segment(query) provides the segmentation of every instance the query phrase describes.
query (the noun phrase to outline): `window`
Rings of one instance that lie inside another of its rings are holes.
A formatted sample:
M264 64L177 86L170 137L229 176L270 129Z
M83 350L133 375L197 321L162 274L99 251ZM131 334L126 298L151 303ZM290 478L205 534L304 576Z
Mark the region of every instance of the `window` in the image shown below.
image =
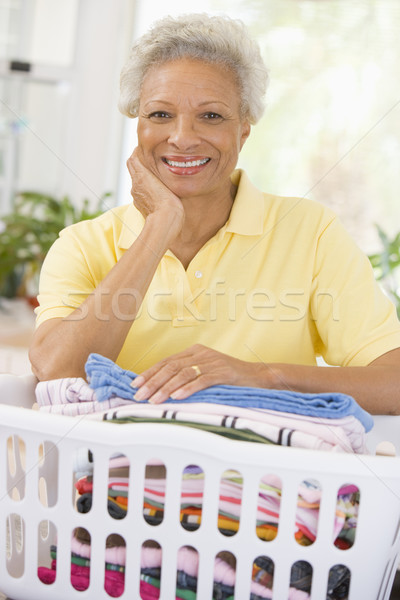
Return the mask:
M282 195L306 196L330 206L341 218L347 229L365 251L369 252L377 241L374 223L378 221L385 230L394 233L399 221L398 195L400 187L400 101L396 75L400 61L400 4L395 0L356 0L350 3L340 0L230 0L217 0L210 5L202 6L202 10L211 14L224 12L245 22L259 42L270 74L265 115L254 128L240 155L239 166L246 169L252 181L263 190ZM137 35L142 34L156 17L150 3L141 2L135 29ZM127 158L135 143L135 123L128 123L129 136L123 155ZM164 11L170 14L189 12L181 2L170 2ZM121 191L130 189L128 177L122 171Z

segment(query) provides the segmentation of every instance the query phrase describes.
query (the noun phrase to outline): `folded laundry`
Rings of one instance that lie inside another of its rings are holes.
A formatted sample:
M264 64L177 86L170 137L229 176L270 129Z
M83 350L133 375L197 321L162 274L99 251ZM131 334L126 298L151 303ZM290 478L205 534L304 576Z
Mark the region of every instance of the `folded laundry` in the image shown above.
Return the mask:
M195 402L154 405L147 403L138 403L117 397L100 402L96 399L96 393L83 378L63 378L38 382L35 392L40 411L71 416L79 416L83 415L87 418L97 420L111 420L133 416L148 417L171 421L183 420L186 413L196 413L186 418L194 421L219 423L228 428L237 430L242 428L246 420L251 422L250 429L255 426L261 436L277 444L314 449L367 453L364 425L353 415L337 418L324 418L266 409L242 407L235 403L231 405Z
M109 408L120 406L126 404L131 404L131 401L113 397L101 403L96 399L96 393L82 377L68 377L43 381L38 382L35 389L36 400L41 411L71 416L84 415Z
M216 385L197 392L186 398L183 402L207 402L239 406L270 409L297 414L328 418L337 418L352 415L356 416L362 423L368 432L373 426L373 419L366 411L361 408L351 396L339 393L306 394L285 390L262 389L249 387L226 385ZM90 387L95 390L97 400L101 402L116 397L133 401L136 388L132 387L132 383L136 376L133 372L121 368L109 359L93 352L88 358L85 367ZM182 402L170 399L166 401L171 404Z
M340 419L325 419L310 417L300 419L299 415L268 410L245 408L236 406L214 405L210 403L176 404L172 406L131 403L126 405L91 414L88 418L95 420L109 420L115 423L130 422L138 422L139 418L146 420L156 419L158 423L165 423L172 422L178 424L182 422L197 424L210 425L223 427L225 434L231 436L234 432L238 438L240 433L245 431L250 440L311 449L366 453L365 430L362 424L353 416L344 417ZM262 438L257 440L256 435Z

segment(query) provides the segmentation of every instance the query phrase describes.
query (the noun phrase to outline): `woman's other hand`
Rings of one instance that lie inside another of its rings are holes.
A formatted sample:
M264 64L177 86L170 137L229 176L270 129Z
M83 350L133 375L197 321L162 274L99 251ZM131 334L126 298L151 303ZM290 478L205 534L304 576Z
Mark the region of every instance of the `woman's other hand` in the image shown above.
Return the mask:
M182 228L184 221L184 209L181 200L170 190L145 166L140 158L140 151L137 147L127 161L127 165L132 181L132 187L131 192L135 206L141 213L145 219L150 215L155 214L159 214L168 220L176 233L177 236Z
M221 384L229 385L256 386L258 381L257 373L265 369L265 365L243 361L211 349L200 344L196 344L184 351L171 356L159 362L139 375L131 384L139 389L135 395L135 400L141 401L146 400L153 404L159 404L171 397L176 400L182 400L196 392L211 386Z

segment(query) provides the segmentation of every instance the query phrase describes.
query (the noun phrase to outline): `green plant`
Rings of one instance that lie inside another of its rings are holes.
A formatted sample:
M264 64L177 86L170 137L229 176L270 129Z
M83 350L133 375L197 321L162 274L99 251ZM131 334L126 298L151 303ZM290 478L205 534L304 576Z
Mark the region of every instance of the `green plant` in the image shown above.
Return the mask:
M383 288L391 298L395 304L397 309L397 313L400 319L400 232L395 235L391 240L388 235L378 226L376 226L382 247L382 251L378 253L370 255L369 259L373 267L375 274L377 280L381 282Z
M76 207L67 196L60 200L48 195L36 192L26 191L16 195L12 212L0 218L0 296L11 297L22 295L36 295L35 288L42 263L49 249L58 236L59 231L65 227L76 222L96 217L103 212L102 208L106 197L110 196L109 192L103 195L94 210L89 209L89 200L85 199L80 207Z

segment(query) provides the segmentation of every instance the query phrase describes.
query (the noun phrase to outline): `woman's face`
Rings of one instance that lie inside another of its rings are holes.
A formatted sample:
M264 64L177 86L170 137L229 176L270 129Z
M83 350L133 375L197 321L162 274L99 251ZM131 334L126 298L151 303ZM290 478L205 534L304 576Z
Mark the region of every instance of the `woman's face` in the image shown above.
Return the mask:
M138 126L138 143L144 164L172 191L182 199L196 196L209 197L231 192L230 176L236 165L239 153L250 132L250 124L240 117L240 97L234 74L218 65L190 59L179 59L151 69L144 79L140 100Z

